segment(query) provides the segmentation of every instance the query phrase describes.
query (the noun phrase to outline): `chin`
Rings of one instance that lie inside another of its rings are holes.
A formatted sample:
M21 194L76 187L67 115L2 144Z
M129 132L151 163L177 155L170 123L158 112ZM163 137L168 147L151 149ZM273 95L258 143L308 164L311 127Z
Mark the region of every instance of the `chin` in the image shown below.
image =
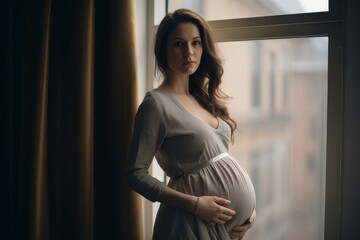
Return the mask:
M197 69L188 69L184 71L184 74L191 75L195 73Z

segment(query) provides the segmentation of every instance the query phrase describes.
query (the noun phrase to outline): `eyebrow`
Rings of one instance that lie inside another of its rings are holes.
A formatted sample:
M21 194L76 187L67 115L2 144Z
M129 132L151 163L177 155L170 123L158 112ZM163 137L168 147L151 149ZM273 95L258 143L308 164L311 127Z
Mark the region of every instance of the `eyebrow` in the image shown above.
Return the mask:
M172 39L172 41L179 40L183 40L185 39L178 37L174 37L176 38ZM199 36L195 37L191 40L201 39L201 37Z

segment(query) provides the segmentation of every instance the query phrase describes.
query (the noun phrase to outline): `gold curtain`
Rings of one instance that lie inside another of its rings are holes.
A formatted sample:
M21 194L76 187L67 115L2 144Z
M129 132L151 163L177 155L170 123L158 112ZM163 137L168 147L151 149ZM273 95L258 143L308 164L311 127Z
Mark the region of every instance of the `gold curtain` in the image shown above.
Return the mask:
M141 203L140 197L128 189L124 176L133 120L137 104L136 42L135 1L131 0L51 0L40 0L36 1L24 0L8 0L2 3L1 11L5 44L1 45L0 89L1 111L1 141L3 160L1 173L6 187L4 211L5 227L10 239L85 239L143 239L143 227Z

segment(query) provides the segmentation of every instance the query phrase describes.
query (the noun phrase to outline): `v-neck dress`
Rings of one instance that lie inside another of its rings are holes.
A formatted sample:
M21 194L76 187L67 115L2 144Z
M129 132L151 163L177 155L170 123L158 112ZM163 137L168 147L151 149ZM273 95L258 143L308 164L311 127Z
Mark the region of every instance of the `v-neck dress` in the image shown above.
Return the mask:
M245 170L238 161L228 154L228 146L231 134L230 126L218 116L218 125L216 129L193 115L171 94L161 89L154 89L146 93L136 115L133 136L129 154L129 165L127 171L127 175L129 186L152 202L157 201L162 190L166 187L165 183L158 180L149 174L148 169L154 156L160 166L170 178L168 185L171 188L184 193L197 196L218 196L228 199L232 202L228 207L236 211L236 215L229 221L224 224L212 224L204 221L192 213L162 203L157 214L154 228L153 239L158 240L182 239L187 240L205 239L222 240L229 240L229 231L236 225L245 223L252 213L255 207L255 193L252 182Z

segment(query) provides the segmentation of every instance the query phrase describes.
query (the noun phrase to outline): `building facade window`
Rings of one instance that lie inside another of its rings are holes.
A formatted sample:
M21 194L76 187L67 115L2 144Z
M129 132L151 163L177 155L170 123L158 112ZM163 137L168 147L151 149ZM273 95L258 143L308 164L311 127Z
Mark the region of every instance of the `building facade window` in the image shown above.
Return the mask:
M276 113L275 106L276 102L276 76L277 70L276 57L275 53L271 52L269 56L269 96L270 107L269 114L270 112L270 117L273 118Z
M251 103L253 108L258 109L260 108L262 99L261 96L262 90L261 77L262 67L261 48L261 44L257 41L255 41L251 43L251 48L252 52L251 57L252 55L252 62L250 67L251 69L251 76L252 80L251 87Z

